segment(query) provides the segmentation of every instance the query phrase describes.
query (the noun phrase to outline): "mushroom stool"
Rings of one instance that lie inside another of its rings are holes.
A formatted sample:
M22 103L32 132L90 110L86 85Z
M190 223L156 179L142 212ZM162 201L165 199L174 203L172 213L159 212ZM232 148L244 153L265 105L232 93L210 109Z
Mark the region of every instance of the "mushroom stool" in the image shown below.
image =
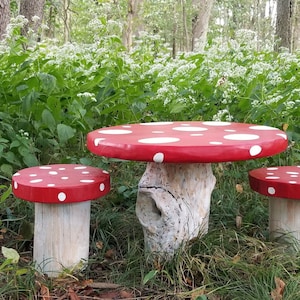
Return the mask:
M46 274L50 277L57 277L64 268L70 268L83 267L82 263L86 262L88 258L89 250L90 210L91 200L99 198L107 194L110 190L110 175L105 171L93 167L75 164L54 164L56 165L39 166L27 168L19 171L12 176L12 182L13 192L16 197L28 201L35 202L35 218L33 259L38 270Z
M300 166L283 166L281 167L273 167L256 169L249 172L249 177L250 187L255 191L263 195L269 196L269 229L272 237L275 238L282 236L282 233L289 233L293 239L300 242Z

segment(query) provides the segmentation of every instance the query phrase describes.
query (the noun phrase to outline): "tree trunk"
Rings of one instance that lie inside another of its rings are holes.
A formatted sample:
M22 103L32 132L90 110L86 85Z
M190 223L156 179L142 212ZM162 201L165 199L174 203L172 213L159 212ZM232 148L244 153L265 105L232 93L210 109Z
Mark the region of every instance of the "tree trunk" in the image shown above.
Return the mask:
M28 18L28 24L27 24L23 27L21 32L23 36L28 36L29 29L33 30L33 32L37 35L35 39L39 39L40 35L39 30L42 23L43 17L45 0L21 0L20 3L20 15L23 15L27 20ZM36 16L38 18L32 18Z
M191 50L194 51L196 47L198 51L199 50L203 50L206 44L208 28L209 26L209 21L214 1L215 0L194 0L192 1L193 9L195 9L195 14L192 20L192 41L191 46L192 44Z
M10 0L0 0L0 40L3 39L4 35L6 32L6 28L10 20Z
M277 9L276 30L276 36L278 40L279 41L275 41L275 50L278 51L282 47L287 48L291 52L292 21L293 10L294 0L277 0Z
M293 18L292 27L292 49L293 51L299 49L300 47L300 9L299 0L296 0L294 4Z
M64 0L63 16L64 24L64 42L66 43L70 41L71 39L70 34L71 28L70 30L71 24L70 6L70 0Z
M129 50L131 49L132 45L133 26L134 20L136 16L137 12L138 1L136 0L128 0L128 8L126 24L124 27L123 36L123 43L125 47Z

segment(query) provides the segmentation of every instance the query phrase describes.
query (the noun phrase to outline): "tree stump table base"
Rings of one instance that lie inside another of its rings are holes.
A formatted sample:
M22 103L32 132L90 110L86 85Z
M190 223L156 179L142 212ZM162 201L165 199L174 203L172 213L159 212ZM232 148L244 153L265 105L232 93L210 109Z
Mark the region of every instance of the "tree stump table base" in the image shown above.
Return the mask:
M173 256L176 250L184 243L202 234L207 234L209 218L211 193L214 187L216 180L212 172L211 164L178 164L170 163L166 164L156 163L148 163L145 171L139 183L136 207L136 214L143 228L145 243L145 250L153 254L157 254L167 259Z

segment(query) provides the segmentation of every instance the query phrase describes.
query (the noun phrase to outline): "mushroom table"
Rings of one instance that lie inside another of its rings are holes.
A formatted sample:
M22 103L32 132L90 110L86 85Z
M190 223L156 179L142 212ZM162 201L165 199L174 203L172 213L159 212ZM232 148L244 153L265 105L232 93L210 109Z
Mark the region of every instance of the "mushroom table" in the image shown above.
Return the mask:
M97 129L87 134L87 146L90 151L97 155L127 160L142 161L148 162L146 169L139 183L136 207L136 214L143 228L146 250L153 254L169 259L181 245L201 234L207 233L208 227L211 194L216 180L212 172L211 163L246 160L274 155L283 151L287 148L288 142L286 134L277 128L267 126L241 123L205 121L179 122L157 122L121 125Z
M12 176L12 180L13 192L16 197L28 201L35 202L35 215L33 259L38 269L44 273L51 277L56 277L65 268L75 268L82 262L85 264L88 258L89 250L90 206L91 200L99 198L107 194L110 190L110 176L106 171L93 167L75 164L57 164L55 165L37 166L24 169L19 171Z

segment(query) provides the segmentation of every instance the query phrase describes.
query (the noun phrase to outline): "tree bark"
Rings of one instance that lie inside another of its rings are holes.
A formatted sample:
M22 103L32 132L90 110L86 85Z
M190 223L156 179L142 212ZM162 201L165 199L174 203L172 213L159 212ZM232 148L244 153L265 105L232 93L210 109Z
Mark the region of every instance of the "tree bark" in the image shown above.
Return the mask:
M23 36L28 36L29 29L32 29L35 34L39 34L39 30L42 23L44 11L45 0L21 0L20 3L20 15L23 15L27 20L28 18L28 24L27 24L23 27L21 32ZM34 15L35 16L39 17L35 20L33 20ZM36 39L40 38L37 35Z
M279 41L275 41L275 50L278 51L283 47L289 49L287 50L291 51L291 47L292 27L292 20L293 10L294 0L277 0L277 9L276 30L276 36L278 40Z
M193 0L192 3L193 7L195 10L195 14L192 20L192 32L191 51L194 51L197 46L197 50L203 50L206 44L208 28L209 26L209 22L212 9L214 2L214 0Z
M0 40L3 39L4 35L6 32L6 28L9 23L10 19L10 0L0 0Z

